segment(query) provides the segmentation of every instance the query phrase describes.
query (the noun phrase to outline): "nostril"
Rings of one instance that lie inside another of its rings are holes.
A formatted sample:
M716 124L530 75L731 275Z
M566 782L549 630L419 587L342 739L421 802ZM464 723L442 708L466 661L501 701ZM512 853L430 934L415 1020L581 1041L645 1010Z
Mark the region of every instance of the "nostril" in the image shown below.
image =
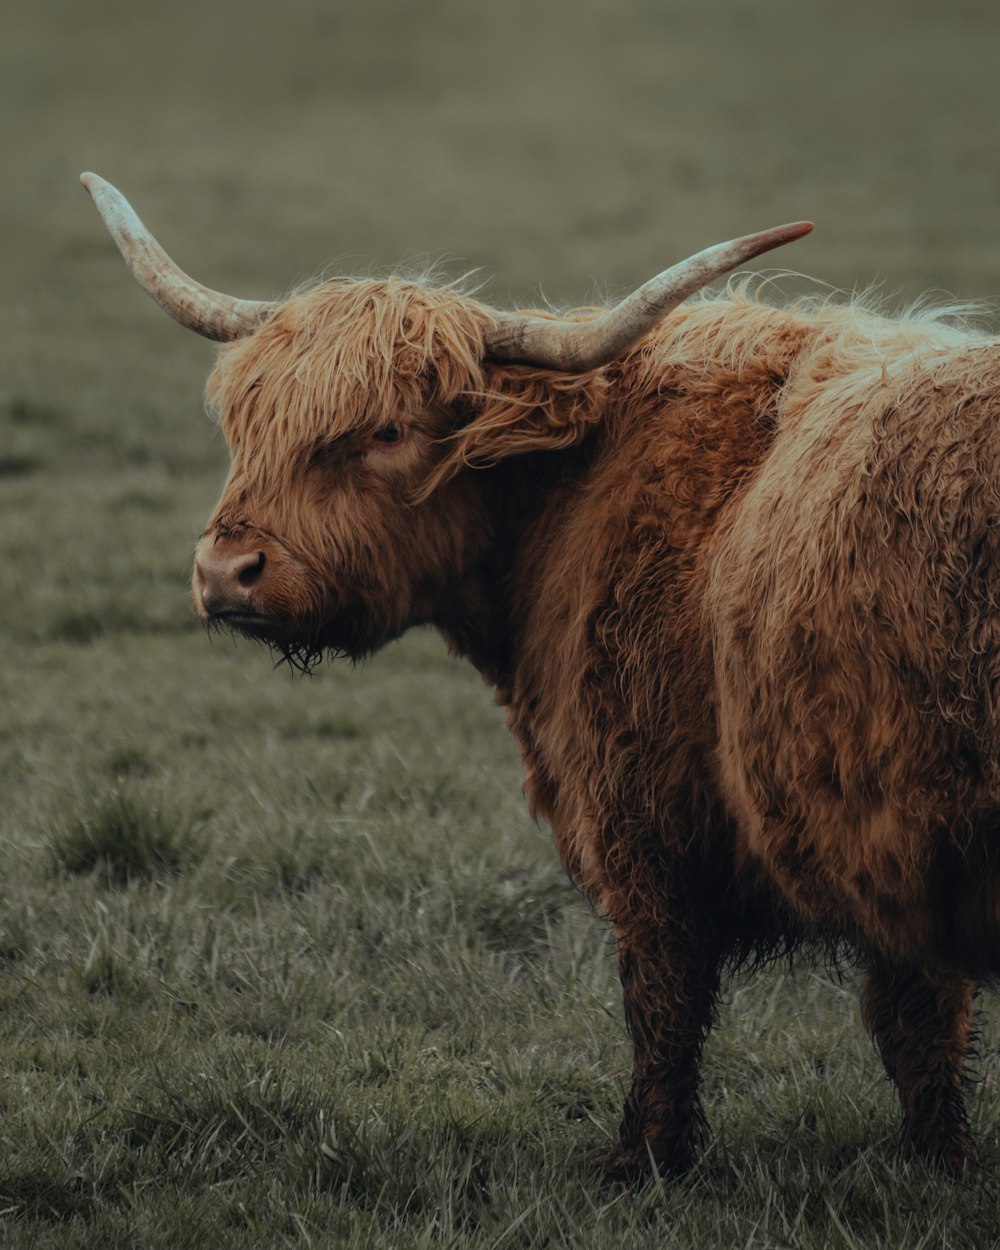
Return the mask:
M263 571L265 563L265 555L263 551L257 551L246 556L239 566L237 573L238 580L241 586L248 588L255 584L259 579Z

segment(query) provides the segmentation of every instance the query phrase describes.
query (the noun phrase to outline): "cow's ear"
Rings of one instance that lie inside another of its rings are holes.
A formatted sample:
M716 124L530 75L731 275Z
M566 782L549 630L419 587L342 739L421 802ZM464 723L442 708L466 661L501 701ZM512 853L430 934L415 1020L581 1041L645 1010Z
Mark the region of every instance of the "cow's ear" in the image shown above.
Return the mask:
M484 373L484 389L480 394L465 396L456 409L456 426L444 442L445 455L421 494L425 497L463 468L486 468L506 458L536 451L555 451L579 444L604 415L610 382L605 369L580 374L558 373L518 365L488 366Z

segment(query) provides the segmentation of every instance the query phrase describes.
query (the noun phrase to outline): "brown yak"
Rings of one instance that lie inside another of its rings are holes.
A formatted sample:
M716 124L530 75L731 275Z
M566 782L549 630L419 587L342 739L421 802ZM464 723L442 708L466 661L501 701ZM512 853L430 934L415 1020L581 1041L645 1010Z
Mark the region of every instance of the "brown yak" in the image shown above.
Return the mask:
M920 312L897 320L823 301L771 308L738 284L722 297L679 302L719 274L808 230L802 223L710 250L651 281L613 310L564 320L497 312L450 287L400 279L328 281L276 305L242 301L201 288L172 264L115 190L90 174L83 179L137 279L180 322L225 343L207 390L233 454L229 481L197 548L192 592L198 616L270 642L303 665L327 651L362 657L417 623L431 623L493 683L523 753L530 806L551 825L564 867L614 926L635 1067L616 1146L601 1163L605 1176L622 1181L689 1165L703 1125L697 1068L724 969L812 942L852 951L867 970L862 1010L901 1098L907 1147L959 1174L977 1164L962 1097L976 978L1000 972L1000 358L995 341Z

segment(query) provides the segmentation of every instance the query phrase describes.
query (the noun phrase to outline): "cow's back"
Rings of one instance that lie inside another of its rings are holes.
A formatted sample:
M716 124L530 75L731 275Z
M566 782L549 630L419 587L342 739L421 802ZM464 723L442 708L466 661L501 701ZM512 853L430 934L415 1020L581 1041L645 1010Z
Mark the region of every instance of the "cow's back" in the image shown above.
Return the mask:
M946 330L901 341L886 322L885 341L862 339L849 350L818 350L784 389L776 439L749 488L728 512L716 538L706 600L719 691L720 777L746 859L763 868L807 924L902 957L934 957L967 964L963 948L990 940L995 924L992 896L994 815L1000 799L996 762L1000 757L1000 567L996 349Z

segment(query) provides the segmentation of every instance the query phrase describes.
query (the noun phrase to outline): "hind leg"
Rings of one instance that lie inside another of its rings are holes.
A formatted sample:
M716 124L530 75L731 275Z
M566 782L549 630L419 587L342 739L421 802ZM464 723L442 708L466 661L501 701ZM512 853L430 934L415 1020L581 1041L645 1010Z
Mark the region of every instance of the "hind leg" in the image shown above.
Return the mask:
M975 982L957 975L936 975L874 959L870 961L861 1003L864 1019L877 1044L887 1071L897 1087L902 1105L904 1141L908 1149L959 1176L976 1170L977 1152L968 1124L963 1098L963 1078L971 1041Z

